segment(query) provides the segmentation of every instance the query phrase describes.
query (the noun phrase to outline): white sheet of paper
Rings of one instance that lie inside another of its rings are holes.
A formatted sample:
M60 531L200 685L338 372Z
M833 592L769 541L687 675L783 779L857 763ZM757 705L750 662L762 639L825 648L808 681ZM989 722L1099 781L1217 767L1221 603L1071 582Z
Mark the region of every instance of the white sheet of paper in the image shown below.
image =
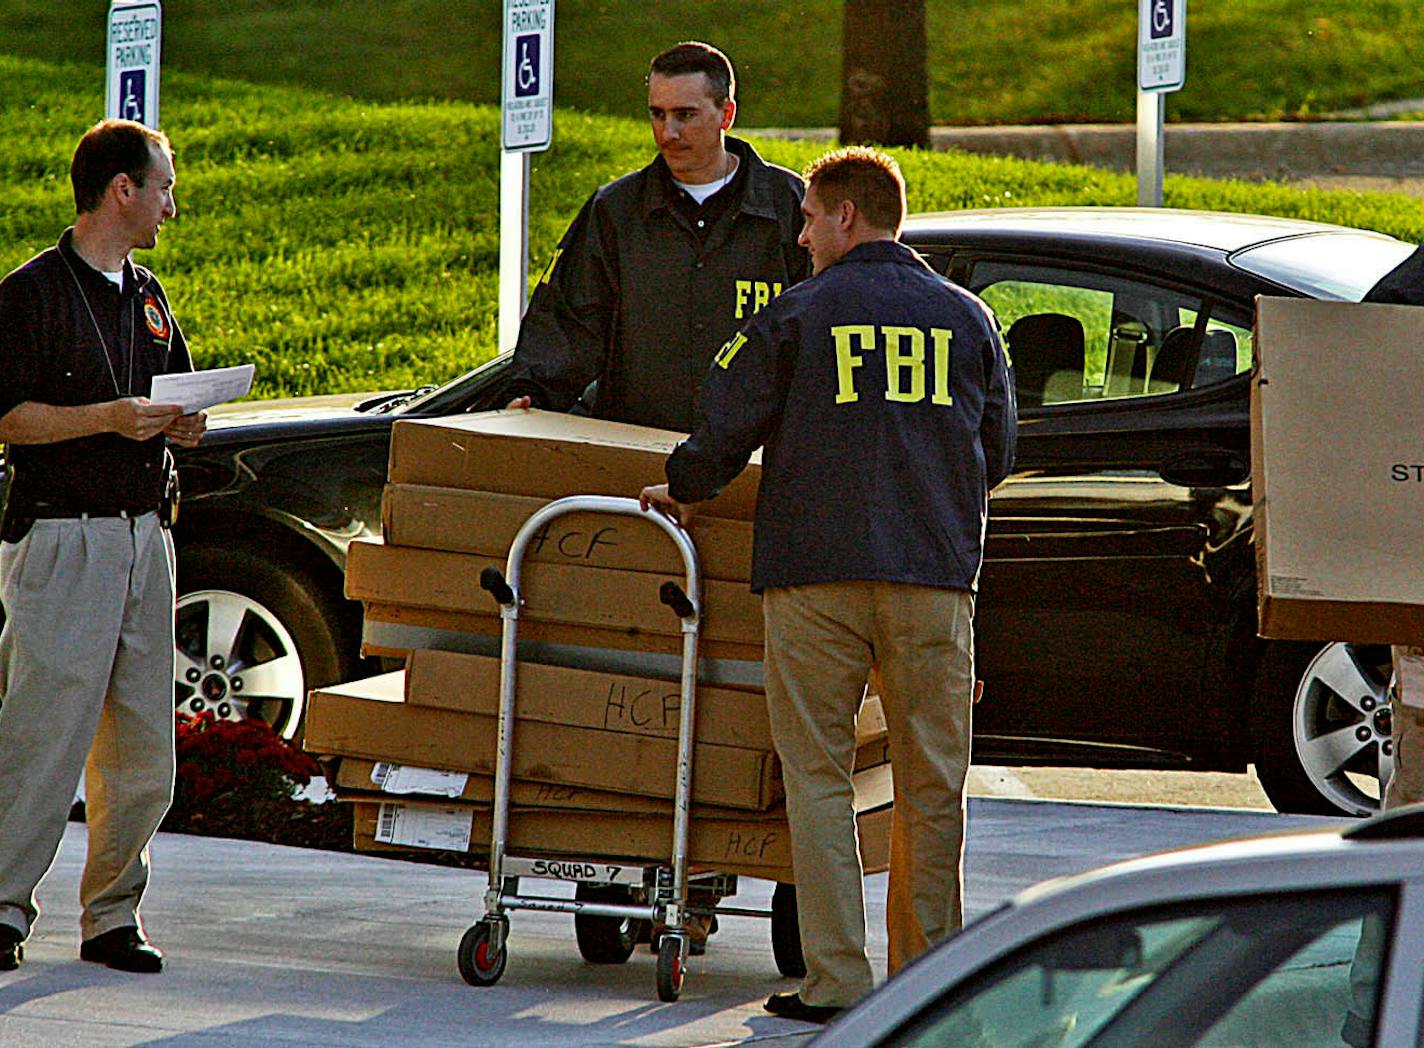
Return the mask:
M472 827L472 812L469 808L415 809L402 804L381 802L375 839L379 842L416 847L458 851L468 851Z
M155 404L180 404L186 415L245 396L251 389L255 368L251 363L236 366L183 373L166 374L154 376L149 400Z

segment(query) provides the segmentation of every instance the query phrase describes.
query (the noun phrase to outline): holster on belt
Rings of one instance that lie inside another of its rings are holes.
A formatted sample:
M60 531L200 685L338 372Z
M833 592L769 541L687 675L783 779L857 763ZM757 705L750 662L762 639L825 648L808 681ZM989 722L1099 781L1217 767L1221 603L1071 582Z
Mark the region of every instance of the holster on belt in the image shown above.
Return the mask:
M3 513L0 517L0 541L11 543L18 543L29 533L35 521L34 508L25 497L14 489L13 478L5 501Z

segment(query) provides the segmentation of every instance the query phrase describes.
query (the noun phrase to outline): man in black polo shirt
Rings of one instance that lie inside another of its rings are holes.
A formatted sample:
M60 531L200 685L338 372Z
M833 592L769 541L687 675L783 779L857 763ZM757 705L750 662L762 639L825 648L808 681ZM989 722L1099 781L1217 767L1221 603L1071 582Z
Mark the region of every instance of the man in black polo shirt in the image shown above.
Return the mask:
M823 1022L872 989L853 799L856 717L872 665L878 673L894 768L894 802L887 915L891 972L961 924L961 859L974 675L972 621L990 490L1010 473L1016 443L1013 377L992 315L978 299L938 275L897 239L905 211L903 178L893 158L853 147L823 156L808 169L802 240L810 249L815 275L761 312L721 349L702 389L702 423L665 464L668 483L643 489L642 500L685 520L689 505L715 496L764 447L753 545L752 586L763 597L767 708L784 778L806 976L797 992L772 995L766 1009L785 1018Z
M156 278L129 258L133 249L155 247L161 225L175 214L173 153L165 135L128 121L104 121L80 140L70 170L78 217L57 243L0 281L0 433L12 474L0 535L0 600L6 612L0 651L0 969L15 969L38 912L33 893L55 857L81 771L86 771L89 851L81 883L81 958L127 971L160 971L164 956L144 936L138 910L148 877L148 844L171 801L173 774L174 552L160 511L165 509L170 461L164 439L193 447L205 431L205 416L148 400L154 375L193 370L188 347Z
M648 78L649 115L659 155L650 165L598 189L569 228L533 295L521 327L506 391L511 406L568 411L591 381L598 380L594 414L601 418L684 431L692 429L697 393L716 348L761 307L808 274L808 255L797 243L802 182L794 173L765 163L748 143L726 136L736 114L734 73L726 55L705 43L688 42L670 48L653 59Z

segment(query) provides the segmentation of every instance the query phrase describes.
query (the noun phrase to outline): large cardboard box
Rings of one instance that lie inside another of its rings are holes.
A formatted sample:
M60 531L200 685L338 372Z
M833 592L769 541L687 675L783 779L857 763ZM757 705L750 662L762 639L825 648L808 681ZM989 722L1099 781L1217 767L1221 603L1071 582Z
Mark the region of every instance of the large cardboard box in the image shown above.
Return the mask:
M644 486L665 480L664 461L684 434L551 412L518 410L491 412L431 420L397 420L393 426L388 480L393 483L462 488L549 499L575 494L596 494L635 498ZM711 517L752 520L759 477L759 454L748 468L703 510Z
M496 757L497 717L411 705L390 692L401 685L392 680L384 687L366 680L353 686L339 685L311 693L303 747L315 754L361 757L437 769L494 774ZM677 740L515 719L512 775L521 779L666 798L675 796ZM736 808L765 809L782 797L779 769L771 752L699 743L693 748L693 799L703 803Z
M671 816L653 817L612 812L512 809L508 837L508 853L525 857L579 858L668 863L671 851ZM765 813L695 813L689 824L689 861L693 866L790 882L794 880L785 810L781 807ZM888 869L893 787L890 769L886 766L856 775L856 805L861 854L867 873ZM362 800L355 803L353 843L358 851L378 851L397 846L375 840L382 803L435 810L461 821L468 812L469 851L487 857L491 828L490 811L484 806L416 800L385 801Z
M386 544L478 554L504 562L521 527L550 500L481 491L389 483L383 495L383 533ZM578 512L559 516L545 524L528 545L524 561L657 572L669 575L685 575L681 553L663 529L649 520L620 515ZM714 519L698 514L690 529L703 578L746 582L750 577L752 540L751 522Z
M367 600L364 606L362 650L365 655L405 659L414 651L425 648L481 654L498 654L503 623L496 612L476 613ZM668 662L672 669L651 671L666 675L678 674L683 646L682 637L617 627L601 628L541 620L525 611L517 622L521 661L559 662L544 653L553 646L578 657L578 666L599 667L607 657L628 659L651 666ZM698 650L704 668L711 662L728 666L727 673L705 678L717 682L760 687L762 680L762 644L732 643L699 635Z
M658 598L664 581L683 583L685 577L638 571L571 566L567 564L533 563L524 566L521 585L524 602L520 615L521 629L525 618L599 629L681 637L681 619ZM347 551L345 595L368 602L426 607L453 612L498 615L498 606L491 595L480 587L480 574L486 567L504 568L504 560L471 554L392 546L370 538L353 541ZM762 644L763 628L760 598L750 592L747 583L706 579L702 584L702 612L698 637L751 646Z
M1418 643L1424 629L1424 398L1418 395L1420 363L1424 358L1424 311L1416 307L1326 302L1264 297L1258 300L1256 341L1257 367L1252 383L1253 514L1257 560L1259 628L1263 636L1288 639Z
M516 710L518 718L675 739L680 729L681 687L679 682L521 662L516 665ZM414 705L495 716L499 715L501 664L497 658L421 649L412 654L407 673L405 700ZM696 741L759 750L773 749L764 696L759 692L702 686L696 690Z

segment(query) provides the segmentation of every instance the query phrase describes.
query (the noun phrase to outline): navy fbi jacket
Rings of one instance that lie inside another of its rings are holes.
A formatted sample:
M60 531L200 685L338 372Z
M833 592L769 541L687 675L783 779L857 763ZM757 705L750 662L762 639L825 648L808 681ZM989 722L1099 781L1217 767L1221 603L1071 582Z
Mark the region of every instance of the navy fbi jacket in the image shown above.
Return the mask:
M599 384L593 414L601 418L688 432L693 428L697 393L717 348L755 312L809 273L808 255L797 243L803 185L795 173L766 163L747 143L728 137L725 147L740 160L733 179L700 206L674 182L661 155L647 166L596 190L572 223L533 294L522 323L503 397L531 396L535 407L566 412L595 378Z
M975 591L980 570L989 490L1009 475L1013 463L1017 425L1012 375L992 314L977 298L932 271L912 250L896 242L880 241L857 245L835 264L772 302L721 349L703 385L700 404L704 420L692 437L678 445L666 465L670 497L688 504L711 498L743 469L757 445L764 445L753 551L752 590L845 580L878 580Z

